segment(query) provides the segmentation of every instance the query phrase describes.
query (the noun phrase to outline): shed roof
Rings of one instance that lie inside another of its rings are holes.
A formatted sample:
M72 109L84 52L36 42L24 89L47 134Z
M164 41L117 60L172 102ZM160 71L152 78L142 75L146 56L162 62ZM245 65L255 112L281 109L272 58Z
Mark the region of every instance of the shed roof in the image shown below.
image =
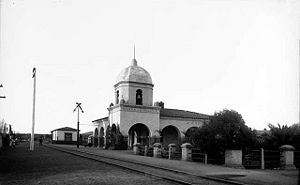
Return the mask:
M91 122L98 122L104 120L108 120L108 117L102 117L104 118L97 119Z
M209 119L209 115L207 115L195 112L188 111L176 109L172 109L162 108L160 111L160 117L169 117L184 118L201 119Z
M76 131L78 130L70 127L61 127L63 128L59 128L51 131L51 132L56 131Z

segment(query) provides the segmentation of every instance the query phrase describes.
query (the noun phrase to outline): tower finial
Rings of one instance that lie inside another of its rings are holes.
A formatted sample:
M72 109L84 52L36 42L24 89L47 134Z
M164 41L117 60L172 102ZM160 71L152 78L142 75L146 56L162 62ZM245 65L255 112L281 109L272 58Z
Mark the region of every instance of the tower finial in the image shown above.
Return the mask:
M135 58L135 43L134 45L134 60Z
M135 58L135 44L134 46L134 57L131 64L133 66L137 66L137 62Z

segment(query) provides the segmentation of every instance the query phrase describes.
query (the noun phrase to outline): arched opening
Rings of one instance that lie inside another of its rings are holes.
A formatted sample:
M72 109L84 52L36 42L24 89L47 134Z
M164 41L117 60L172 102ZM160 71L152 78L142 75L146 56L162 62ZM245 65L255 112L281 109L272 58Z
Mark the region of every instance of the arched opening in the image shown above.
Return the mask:
M94 135L94 137L97 137L98 135L98 128L95 128Z
M141 123L137 123L130 128L128 133L129 137L128 144L131 149L134 143L139 143L144 146L147 145L149 145L150 141L149 143L150 137L149 138L150 134L149 128L145 125Z
M100 128L99 139L99 146L102 146L100 147L104 146L104 128L102 127Z
M109 135L110 139L110 143L111 147L115 147L117 136L116 137L117 133L117 126L114 124L112 124Z
M93 136L94 135L89 135L88 138L88 145L91 146L92 146Z
M98 128L95 128L93 140L93 144L95 147L98 146Z
M119 104L119 90L117 90L116 93L116 104Z
M142 102L143 99L143 96L141 88L140 90L139 88L136 92L136 105L142 105L143 104L143 100Z
M185 135L184 142L188 142L192 144L193 146L194 144L194 143L192 139L194 134L195 134L198 128L199 127L190 127L190 129L189 127L185 133Z
M179 130L174 126L169 125L164 128L163 127L162 134L162 143L164 147L166 147L170 144L172 143L174 144L178 144L176 145L180 144L180 137L179 137L180 135Z
M117 132L117 128L115 124L112 124L111 132L114 133L116 133Z

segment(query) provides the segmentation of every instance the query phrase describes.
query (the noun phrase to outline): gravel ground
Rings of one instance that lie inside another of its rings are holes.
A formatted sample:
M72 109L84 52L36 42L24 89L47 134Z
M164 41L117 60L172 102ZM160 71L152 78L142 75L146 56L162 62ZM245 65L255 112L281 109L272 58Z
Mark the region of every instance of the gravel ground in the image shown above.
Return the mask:
M70 184L74 185L85 184L139 184L143 185L152 184L164 184L166 185L175 183L169 183L163 180L129 171L105 164L85 159L64 153L41 146L35 146L35 151L29 151L29 143L24 143L16 146L14 149L6 148L0 150L0 185L19 184L52 184L50 185L59 184Z

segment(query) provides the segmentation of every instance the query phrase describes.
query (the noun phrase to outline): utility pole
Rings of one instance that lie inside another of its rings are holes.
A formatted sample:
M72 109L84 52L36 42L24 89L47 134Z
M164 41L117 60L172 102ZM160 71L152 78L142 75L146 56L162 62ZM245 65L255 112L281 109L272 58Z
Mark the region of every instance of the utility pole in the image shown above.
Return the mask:
M32 122L32 129L31 136L30 147L30 151L34 151L34 134L35 118L35 106L36 90L36 69L34 66L33 70L33 74L32 78L34 79L33 90L33 107Z
M0 96L0 98L7 98L4 96ZM1 89L3 86L1 83L0 85Z
M77 108L77 148L79 148L79 138L80 140L79 133L79 111L80 109L83 114L84 112L81 107L81 105L80 107L81 103L76 102L77 105L73 111L74 112L75 112Z

